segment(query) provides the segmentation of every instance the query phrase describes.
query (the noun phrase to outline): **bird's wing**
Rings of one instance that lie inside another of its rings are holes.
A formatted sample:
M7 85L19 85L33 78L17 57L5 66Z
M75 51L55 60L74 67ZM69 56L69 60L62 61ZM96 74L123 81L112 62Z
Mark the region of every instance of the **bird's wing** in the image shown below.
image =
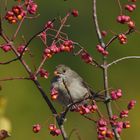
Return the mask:
M93 90L89 84L84 81L82 81L83 86L88 89L89 93L94 97L96 97L98 93L97 93L94 91Z

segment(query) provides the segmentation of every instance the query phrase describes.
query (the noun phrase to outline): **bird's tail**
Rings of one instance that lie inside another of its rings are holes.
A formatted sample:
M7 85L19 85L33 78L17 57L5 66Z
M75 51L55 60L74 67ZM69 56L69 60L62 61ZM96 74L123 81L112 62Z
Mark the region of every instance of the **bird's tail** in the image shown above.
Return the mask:
M92 98L92 99L97 100L104 100L105 98L105 96L101 93L103 92L94 92L93 90L91 91L90 91Z

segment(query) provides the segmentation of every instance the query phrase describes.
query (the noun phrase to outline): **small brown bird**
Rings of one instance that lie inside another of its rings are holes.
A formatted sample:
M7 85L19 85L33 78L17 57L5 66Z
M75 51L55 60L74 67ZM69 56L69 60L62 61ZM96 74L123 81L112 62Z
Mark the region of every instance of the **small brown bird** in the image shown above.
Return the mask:
M98 98L98 96L88 85L80 76L80 75L73 70L67 66L61 64L57 66L55 72L54 71L55 76L52 81L51 84L51 88L56 88L54 89L58 90L58 96L57 100L64 106L66 106L72 103L73 102L80 101L78 100L84 99L84 98L92 95L93 97ZM84 102L81 103L85 103L85 100Z
M9 132L3 129L1 130L0 131L0 140L3 140L7 138L8 137L9 137L11 136L7 133Z

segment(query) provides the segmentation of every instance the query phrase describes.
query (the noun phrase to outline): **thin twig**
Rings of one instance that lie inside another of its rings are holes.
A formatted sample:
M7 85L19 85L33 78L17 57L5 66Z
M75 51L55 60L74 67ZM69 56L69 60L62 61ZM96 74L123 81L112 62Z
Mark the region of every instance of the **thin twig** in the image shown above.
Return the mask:
M39 14L36 15L31 17L27 16L24 18L29 19L34 19L39 17L41 15Z
M71 137L74 132L75 132L76 136L77 136L78 140L82 140L81 136L79 135L79 131L75 128L73 129L72 129L69 135L68 139L70 140Z
M93 118L89 117L85 115L80 115L83 117L89 120L95 122L93 123L97 123L97 121Z
M111 43L117 39L119 34L114 36L107 42L106 46L105 44L105 49L107 49ZM132 29L127 30L124 34L127 35L129 35L129 34L134 32L136 30Z
M118 6L119 4L120 11L120 15L124 14L123 13L122 7L120 1L121 0L117 0Z
M4 81L15 80L31 80L31 78L25 77L8 77L10 78L6 78L0 79L0 81Z
M125 56L127 57L123 57L112 62L107 65L107 67L111 67L110 66L119 62L123 60L132 59L140 59L140 56Z
M38 32L33 35L29 40L25 46L21 54L20 53L20 58L21 58L24 52L33 39L44 31L48 29L49 26L53 24L53 22L57 19L55 18L51 21L52 22L45 27L45 28Z
M13 36L11 40L13 41L16 37L20 29L25 18L25 15L20 22Z
M96 31L99 42L104 49L105 45L105 44L103 40L99 26L97 18L96 5L96 0L93 0L93 19L95 26Z

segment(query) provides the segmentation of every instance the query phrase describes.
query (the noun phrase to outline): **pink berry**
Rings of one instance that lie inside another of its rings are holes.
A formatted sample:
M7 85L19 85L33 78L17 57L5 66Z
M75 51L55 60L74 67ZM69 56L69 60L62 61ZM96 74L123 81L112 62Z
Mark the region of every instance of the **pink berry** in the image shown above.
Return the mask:
M27 6L27 11L31 14L36 14L38 5L32 1L30 1Z
M124 118L128 117L129 110L128 112L128 110L124 110L120 112L120 118Z
M123 123L123 128L130 128L130 121L126 121L124 122Z
M41 128L40 124L37 124L33 125L33 131L34 133L38 133L41 129Z
M129 110L133 109L136 103L136 101L135 100L131 100L128 105L127 107Z
M4 44L6 45L1 46L1 49L5 52L7 52L11 50L11 46L8 44Z
M51 99L54 100L56 100L58 96L58 91L54 88L52 88L51 91L50 96L51 94Z
M107 32L105 31L101 31L101 34L104 38L107 34Z
M45 69L41 68L39 72L40 76L46 78L47 79L49 75L49 74Z
M54 23L53 25L52 21L48 21L46 25L45 24L45 28L53 28L54 27Z

